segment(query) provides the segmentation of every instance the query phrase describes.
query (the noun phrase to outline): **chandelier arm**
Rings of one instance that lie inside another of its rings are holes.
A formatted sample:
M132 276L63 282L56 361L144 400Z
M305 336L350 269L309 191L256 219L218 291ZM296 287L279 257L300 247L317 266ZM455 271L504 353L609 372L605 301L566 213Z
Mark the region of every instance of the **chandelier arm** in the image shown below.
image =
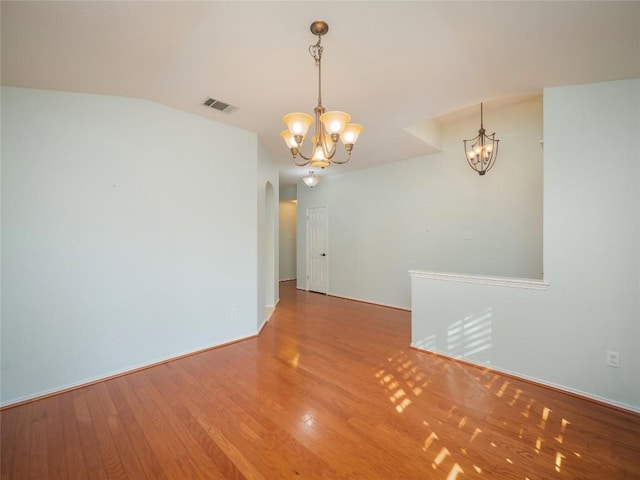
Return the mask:
M331 160L334 156L336 152L336 144L334 141L332 147L329 151L327 151L326 146L325 135L327 135L323 132L322 131L320 138L320 142L319 140L324 155L327 160Z
M345 164L350 161L351 157L351 153L348 153L348 155L346 159L344 160L335 160L331 159L331 162L337 164Z
M468 153L473 150L480 136L480 134L472 139L464 141L465 157L469 166L475 171L479 173L482 169L483 159L479 156L470 157ZM467 148L467 142L473 142L468 150Z
M467 161L469 165L473 170L478 171L475 166L471 163L471 162L467 157Z
M295 156L293 159L297 166L303 166L307 164L311 161L313 155L313 151L312 153L309 157L305 156L301 151L298 151L298 155L306 161L306 163L300 164L297 163Z
M306 160L306 161L302 163L298 162L297 157L293 157L293 161L296 166L305 166L309 164L310 163L310 159L308 159L300 154L299 154L302 158Z
M492 140L492 141L495 146L496 147L492 150L491 155L489 159L489 165L485 172L488 172L495 164L497 157L498 146L499 140Z
M465 140L464 139L465 146L465 150L466 148L466 143L469 142L473 142L477 141L480 137L480 134L475 137L471 139ZM474 144L470 145L473 146L473 145Z

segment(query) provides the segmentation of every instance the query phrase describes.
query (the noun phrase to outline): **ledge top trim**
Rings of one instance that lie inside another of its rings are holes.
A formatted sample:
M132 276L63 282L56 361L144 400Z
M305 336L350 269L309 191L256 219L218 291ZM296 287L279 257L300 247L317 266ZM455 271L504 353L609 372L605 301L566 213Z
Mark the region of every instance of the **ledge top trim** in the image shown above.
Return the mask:
M543 280L535 279L527 279L512 277L498 277L479 275L425 271L411 270L408 272L412 278L420 278L453 282L478 284L516 288L520 288L538 290L548 290L549 283Z

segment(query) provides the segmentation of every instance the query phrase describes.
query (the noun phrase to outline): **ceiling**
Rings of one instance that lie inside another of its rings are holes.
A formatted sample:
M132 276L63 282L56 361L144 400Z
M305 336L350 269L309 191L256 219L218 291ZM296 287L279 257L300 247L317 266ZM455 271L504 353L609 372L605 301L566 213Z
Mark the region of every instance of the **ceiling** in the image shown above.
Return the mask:
M291 110L312 113L317 97L317 70L307 48L317 40L308 29L312 21L320 19L329 23L329 32L323 39L323 103L328 110L344 110L365 127L349 164L329 167L318 175L347 171L432 153L434 148L407 131L433 119L445 121L455 112L476 113L481 100L487 108L511 98L540 93L546 87L640 77L640 2L597 2L521 1L507 2L337 1L261 1L139 2L135 1L13 2L1 1L1 80L4 85L134 97L146 99L255 132L280 168L280 186L298 182L309 169L294 166L279 133L285 128L280 118ZM201 106L208 96L239 107L229 115Z

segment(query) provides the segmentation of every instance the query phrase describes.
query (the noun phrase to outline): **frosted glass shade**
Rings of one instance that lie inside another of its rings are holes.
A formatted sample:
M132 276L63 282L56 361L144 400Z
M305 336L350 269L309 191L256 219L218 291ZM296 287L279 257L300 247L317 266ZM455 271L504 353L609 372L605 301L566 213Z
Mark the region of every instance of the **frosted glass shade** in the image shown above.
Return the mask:
M310 165L315 168L324 168L330 165L330 161L326 159L322 158L324 159L313 159L310 161Z
M313 122L313 116L303 113L291 113L283 116L283 121L286 125L289 131L293 135L300 135L303 137L305 136L310 126Z
M341 140L343 144L348 145L352 145L356 143L360 134L363 130L363 127L361 125L352 123L346 125L341 135Z
M289 130L285 130L280 133L280 134L283 139L288 147L291 148L298 148L299 146L295 140L294 136L293 136Z
M326 157L323 151L322 145L315 142L315 136L313 144L315 145L312 157L310 161L310 166L317 168L324 168L330 165L330 161Z
M319 178L314 175L313 171L310 171L308 176L307 176L302 179L305 184L310 187L313 187L319 183Z
M340 134L344 130L345 126L350 120L350 115L344 112L338 111L331 111L325 113L320 116L320 120L324 126L326 132L330 134Z

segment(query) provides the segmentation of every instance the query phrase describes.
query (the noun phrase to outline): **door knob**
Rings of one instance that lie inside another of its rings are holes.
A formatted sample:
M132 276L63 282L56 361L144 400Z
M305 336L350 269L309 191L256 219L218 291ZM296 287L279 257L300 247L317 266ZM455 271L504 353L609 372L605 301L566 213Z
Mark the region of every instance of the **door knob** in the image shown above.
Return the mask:
M326 256L326 253L321 253L320 255L324 257Z

